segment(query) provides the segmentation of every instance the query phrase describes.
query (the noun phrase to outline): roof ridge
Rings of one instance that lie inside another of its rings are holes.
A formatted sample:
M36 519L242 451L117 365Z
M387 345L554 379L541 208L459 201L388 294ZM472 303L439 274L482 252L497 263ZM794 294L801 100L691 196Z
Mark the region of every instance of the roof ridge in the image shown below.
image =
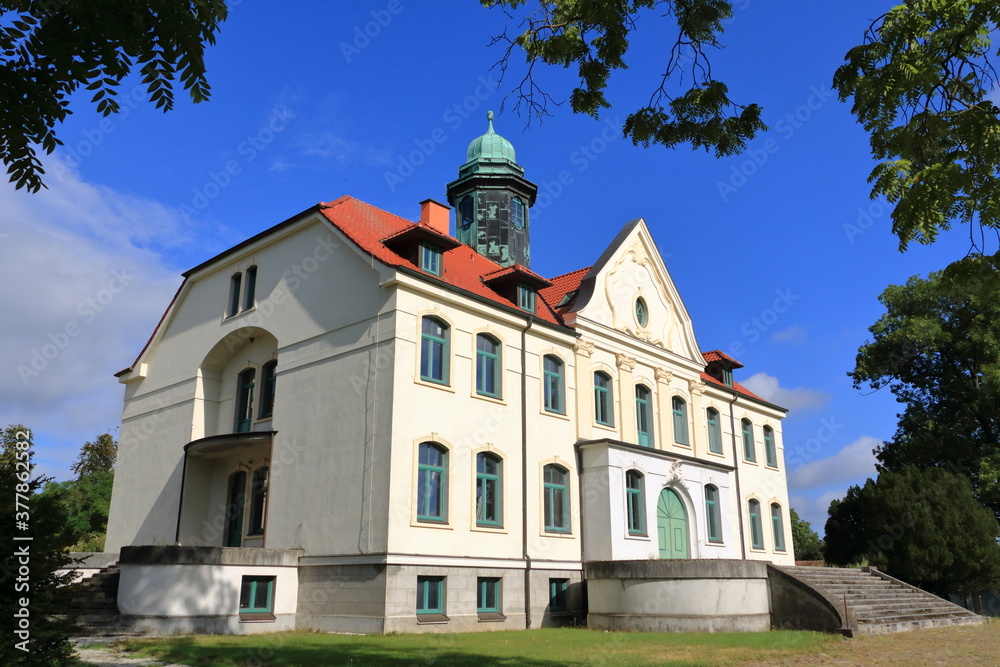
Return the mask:
M573 275L574 274L589 271L593 266L590 266L579 269L555 276L548 280L554 281L558 279Z

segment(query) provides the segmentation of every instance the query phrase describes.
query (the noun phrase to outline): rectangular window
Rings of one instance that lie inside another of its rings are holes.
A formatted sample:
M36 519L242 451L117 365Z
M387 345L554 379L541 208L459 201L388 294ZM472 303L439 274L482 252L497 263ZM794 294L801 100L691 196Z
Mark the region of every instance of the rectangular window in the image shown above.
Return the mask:
M476 526L501 527L502 460L492 454L480 453L477 457L476 502Z
M750 462L756 462L756 457L755 446L753 438L753 427L751 422L747 419L742 419L742 434L744 449L744 459Z
M535 313L536 306L535 291L524 285L519 285L518 290L518 304L521 309L531 313Z
M637 444L648 447L652 446L652 426L651 393L649 389L642 385L637 385L635 392L636 397L637 439Z
M568 472L560 467L552 464L544 466L544 527L546 532L555 532L566 533L570 532L569 507L569 487Z
M555 357L548 355L544 357L543 368L544 410L565 415L563 372L563 363Z
M445 608L445 577L437 576L417 576L417 592L416 611L417 615L432 614L443 615Z
M550 612L559 612L568 610L568 595L569 579L563 578L554 578L549 580L549 592L550 596L549 609Z
M721 454L723 451L720 418L719 412L712 408L710 408L706 411L707 417L709 448L710 452Z
M437 276L441 276L442 260L441 250L436 246L429 244L421 244L420 249L420 268L426 272Z
M242 617L249 615L265 617L270 616L273 621L273 605L275 576L242 576L239 605L239 612Z
M418 520L425 521L446 522L445 510L447 501L447 451L438 445L428 442L419 444L418 462L417 515Z
M251 308L255 305L255 287L257 271L257 266L251 266L245 271L246 283L244 288L243 303L243 310L247 310Z
M612 407L611 398L611 378L601 371L594 374L594 393L595 421L599 424L609 426L613 425Z
M477 612L481 614L488 613L500 614L502 607L501 601L502 579L493 577L479 577L477 581Z
M646 535L644 505L644 476L636 470L626 472L626 490L628 531L630 535Z
M686 404L684 400L679 397L674 397L672 401L673 424L674 430L674 437L677 444L687 445L689 442L688 438L687 419Z
M726 386L733 387L733 376L732 369L727 368L723 370L723 381Z

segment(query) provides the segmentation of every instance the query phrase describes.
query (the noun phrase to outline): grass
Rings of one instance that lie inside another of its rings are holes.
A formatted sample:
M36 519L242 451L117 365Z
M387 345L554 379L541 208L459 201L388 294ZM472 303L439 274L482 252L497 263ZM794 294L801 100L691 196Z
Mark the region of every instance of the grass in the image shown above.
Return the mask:
M369 667L410 667L415 665L496 667L617 666L706 666L744 664L748 662L774 663L793 656L816 653L822 645L841 639L810 632L776 631L761 633L678 634L614 633L572 629L542 629L483 633L365 636L294 632L247 636L192 636L124 641L120 647L139 655L187 665L205 666L268 665L287 667L334 665L355 665Z

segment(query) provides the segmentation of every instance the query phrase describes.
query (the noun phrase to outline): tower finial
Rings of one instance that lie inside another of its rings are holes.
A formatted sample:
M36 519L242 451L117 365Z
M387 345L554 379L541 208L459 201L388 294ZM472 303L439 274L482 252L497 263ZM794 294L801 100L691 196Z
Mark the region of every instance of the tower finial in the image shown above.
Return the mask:
M487 133L495 133L493 127L492 122L494 118L493 110L489 110L487 114L488 124L489 124Z

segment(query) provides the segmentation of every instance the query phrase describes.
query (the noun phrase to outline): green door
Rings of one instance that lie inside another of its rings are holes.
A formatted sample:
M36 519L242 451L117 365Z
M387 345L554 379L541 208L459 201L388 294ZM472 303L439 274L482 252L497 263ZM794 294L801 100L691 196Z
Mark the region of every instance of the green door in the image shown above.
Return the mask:
M687 513L679 496L671 489L664 489L660 494L657 507L657 521L660 558L683 559L689 558L689 537Z
M243 535L243 516L245 500L246 476L245 471L238 471L230 475L227 496L225 538L224 547L241 547Z

